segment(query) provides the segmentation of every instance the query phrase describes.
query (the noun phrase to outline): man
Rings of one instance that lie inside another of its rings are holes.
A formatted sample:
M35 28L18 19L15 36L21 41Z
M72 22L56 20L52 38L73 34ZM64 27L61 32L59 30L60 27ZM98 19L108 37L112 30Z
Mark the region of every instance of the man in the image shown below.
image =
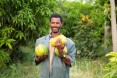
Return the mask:
M61 39L57 39L56 44L55 42L56 47L58 50L60 56L56 56L54 52L55 51L55 47L51 46L50 43L50 39L55 37L61 34L60 31L60 29L62 26L63 21L61 16L58 14L54 14L52 15L51 15L50 19L50 23L51 33L49 35L45 36L42 37L36 40L36 45L34 46L37 46L39 44L43 44L47 46L49 50L49 53L46 57L45 55L39 56L35 56L35 60L36 64L40 64L40 77L38 78L70 78L69 75L69 70L70 68L73 64L75 59L76 49L75 44L71 39L67 38L66 37L66 41L67 41L65 45L62 44ZM63 50L66 45L67 49L67 53L65 54L64 55Z

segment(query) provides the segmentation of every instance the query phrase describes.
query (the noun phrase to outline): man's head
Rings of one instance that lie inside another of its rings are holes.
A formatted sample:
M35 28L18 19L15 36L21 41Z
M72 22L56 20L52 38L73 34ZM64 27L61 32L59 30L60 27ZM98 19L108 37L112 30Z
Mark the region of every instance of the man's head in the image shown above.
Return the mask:
M63 21L63 20L61 16L62 15L56 14L52 14L50 18L50 23L51 21L51 20L53 17L56 18L60 18L61 24Z
M52 33L59 33L61 27L63 22L62 17L58 14L52 14L50 18L50 26Z

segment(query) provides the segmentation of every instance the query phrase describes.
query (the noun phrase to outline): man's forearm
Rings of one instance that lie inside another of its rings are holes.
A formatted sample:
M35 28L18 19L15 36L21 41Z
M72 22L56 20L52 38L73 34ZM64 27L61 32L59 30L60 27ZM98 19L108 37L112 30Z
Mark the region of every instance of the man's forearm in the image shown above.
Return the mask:
M36 64L37 65L41 63L42 61L43 60L39 60L36 56L34 59L34 60Z
M64 62L66 64L70 66L71 64L69 55L64 56L66 57L63 56L64 54L63 50L60 49L59 52L60 56Z
M36 65L40 63L45 60L48 56L49 55L43 55L41 56L35 56L34 60L35 60Z
M66 64L70 66L71 65L70 58L67 54L66 57L62 57L62 59L64 62Z

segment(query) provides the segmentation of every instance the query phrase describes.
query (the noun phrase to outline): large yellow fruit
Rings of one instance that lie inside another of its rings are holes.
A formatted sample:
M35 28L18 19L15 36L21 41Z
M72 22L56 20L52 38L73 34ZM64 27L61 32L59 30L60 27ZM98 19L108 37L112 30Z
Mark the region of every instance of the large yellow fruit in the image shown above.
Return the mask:
M58 38L56 39L60 38L62 42L62 44L66 44L66 37L64 35L60 35L56 37Z
M57 48L55 48L55 55L59 56L59 53ZM63 50L64 54L68 53L67 52L67 47L65 46Z
M47 46L46 46L43 44L39 44L35 49L35 54L38 56L44 55L48 55L48 50Z
M51 38L50 42L52 46L55 46L56 38Z
M51 38L50 42L52 46L55 46L55 44L57 40L57 39L61 39L61 41L63 45L66 44L66 37L65 36L61 34L61 35L56 36L58 37L52 38Z

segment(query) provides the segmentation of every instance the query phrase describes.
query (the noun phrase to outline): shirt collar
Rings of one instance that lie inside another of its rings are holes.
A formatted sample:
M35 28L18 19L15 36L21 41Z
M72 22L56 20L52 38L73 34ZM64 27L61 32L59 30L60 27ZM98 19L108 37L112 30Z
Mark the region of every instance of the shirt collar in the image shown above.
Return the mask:
M52 38L52 32L49 33L49 38ZM61 34L62 33L58 34L61 35Z
M52 33L49 33L49 38L52 38Z

